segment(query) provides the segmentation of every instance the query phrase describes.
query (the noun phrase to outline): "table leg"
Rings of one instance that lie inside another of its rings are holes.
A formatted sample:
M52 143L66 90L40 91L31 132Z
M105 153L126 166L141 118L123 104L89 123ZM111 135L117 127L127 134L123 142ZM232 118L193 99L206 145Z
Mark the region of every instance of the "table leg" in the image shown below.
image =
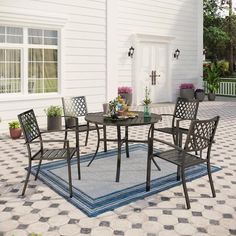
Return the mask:
M99 149L100 139L100 135L99 128L97 124L95 124L97 132L97 140L98 138L97 143L97 147L94 155L91 160L87 166L88 167L89 167L91 163L92 163L96 156Z
M104 142L104 152L107 152L107 142L106 138L107 140L106 131L106 127L104 124L103 128L103 132Z
M129 158L129 152L128 139L128 126L125 126L125 138L126 152L126 157Z
M117 136L118 148L117 161L117 165L116 178L116 182L119 182L120 177L120 173L121 157L121 131L120 126L117 126Z
M150 189L151 172L151 163L153 152L153 144L154 128L154 124L152 124L150 128L149 134L148 137L148 148L147 163L147 167L146 184L146 191L149 191Z

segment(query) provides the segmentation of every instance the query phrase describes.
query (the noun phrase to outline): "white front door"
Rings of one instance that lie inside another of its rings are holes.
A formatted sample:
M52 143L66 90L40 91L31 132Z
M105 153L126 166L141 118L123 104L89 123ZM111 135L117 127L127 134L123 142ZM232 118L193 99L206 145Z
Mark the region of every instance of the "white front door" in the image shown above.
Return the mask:
M140 45L140 49L139 54L137 59L138 61L136 71L136 80L137 104L142 104L142 100L144 99L145 93L145 87L147 86L150 91L150 96L152 103L166 102L169 101L169 92L168 73L167 75L168 70L167 65L168 67L168 44L163 43L143 42Z

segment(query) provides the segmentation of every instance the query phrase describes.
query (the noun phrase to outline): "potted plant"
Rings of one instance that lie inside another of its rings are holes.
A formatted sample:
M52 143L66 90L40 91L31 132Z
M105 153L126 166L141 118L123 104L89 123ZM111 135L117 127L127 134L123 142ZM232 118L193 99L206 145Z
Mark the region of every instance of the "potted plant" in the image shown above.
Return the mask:
M210 101L214 101L215 99L215 94L218 89L219 89L220 85L220 69L219 65L215 64L216 63L212 63L207 67L205 67L204 76L204 81L208 82L207 83L206 85L209 92L208 93L208 100Z
M45 110L47 117L47 129L50 130L60 130L62 126L62 118L61 120L62 112L62 108L59 106L50 106L49 108L45 109Z
M194 85L191 83L184 83L180 85L180 97L182 98L193 99L194 97Z
M205 91L202 89L196 89L194 93L195 98L197 99L201 102L202 101L204 101L205 95Z
M9 125L10 137L13 139L17 139L21 137L22 129L21 130L19 121L12 121L8 123Z
M127 87L123 86L124 87L119 87L118 90L118 95L119 95L124 99L126 104L129 106L132 104L132 89L131 87Z
M144 109L144 117L150 117L150 108L151 100L149 96L150 96L150 89L149 91L147 87L145 87L145 97L143 101Z

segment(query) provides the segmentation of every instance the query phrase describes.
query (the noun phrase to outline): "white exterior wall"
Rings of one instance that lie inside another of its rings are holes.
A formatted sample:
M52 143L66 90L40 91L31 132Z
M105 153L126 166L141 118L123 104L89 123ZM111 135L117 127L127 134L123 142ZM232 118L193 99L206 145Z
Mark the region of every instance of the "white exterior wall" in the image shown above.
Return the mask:
M9 25L16 25L11 18L15 13L20 12L17 17L22 21L14 20L21 26L33 26L42 27L49 22L43 21L43 17L38 17L39 21L37 26L37 16L32 25L29 20L35 18L29 15L45 15L49 18L55 14L63 21L58 28L62 28L62 44L58 46L62 47L61 63L62 89L61 94L54 96L21 96L10 99L0 100L0 116L3 121L0 125L0 129L5 129L9 120L16 119L16 115L32 107L40 118L40 123L46 123L46 118L43 110L50 105L61 105L61 96L71 96L86 95L89 111L98 111L102 109L102 103L116 96L117 85L131 85L131 70L132 60L127 56L128 50L132 43L132 34L147 34L176 37L172 44L172 52L178 48L181 52L179 60L172 60L171 71L171 83L173 100L178 94L179 83L192 82L197 86L201 73L202 47L202 0L130 0L46 0L0 0L0 23L2 25L1 16L10 11Z
M61 96L73 96L86 95L88 106L90 111L97 111L102 109L102 104L106 98L106 0L22 0L18 1L12 0L0 0L0 25L3 23L1 16L10 15L8 25L31 26L30 19L34 20L34 15L39 18L38 26L35 21L33 27L43 27L49 23L53 25L53 22L43 22L43 19L40 19L40 15L50 17L56 15L64 20L62 27L56 27L62 30L62 45L58 45L62 48L61 60L62 59L61 71L62 81L62 89L61 94L54 96L40 95L32 96L21 96L12 98L0 99L0 117L2 118L1 129L5 129L8 121L13 119L17 119L16 115L32 107L38 116L41 124L46 123L44 108L53 105L61 105ZM17 12L20 12L17 19L11 19Z
M172 99L173 101L179 94L179 85L182 83L194 83L195 86L198 86L202 69L202 31L202 0L173 0L169 1L163 0L117 0L118 10L117 28L118 48L118 54L117 58L118 62L118 85L132 86L132 64L134 60L127 56L128 50L133 44L132 39L132 35L139 34L143 34L174 37L175 38L171 43L172 50L170 70L169 73L170 75ZM173 54L176 49L180 50L179 60L173 59Z

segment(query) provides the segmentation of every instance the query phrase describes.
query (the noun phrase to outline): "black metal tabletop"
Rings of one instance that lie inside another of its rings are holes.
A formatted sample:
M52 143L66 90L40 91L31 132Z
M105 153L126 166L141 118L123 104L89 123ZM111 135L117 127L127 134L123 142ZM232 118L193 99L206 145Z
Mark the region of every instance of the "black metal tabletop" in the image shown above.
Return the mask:
M92 123L101 125L110 126L134 126L145 125L154 124L162 120L161 115L155 114L153 113L152 112L150 117L144 117L144 113L142 112L136 112L136 111L134 112L138 115L137 116L133 118L119 119L112 119L108 117L107 116L106 118L102 112L93 113L89 113L85 116L85 120Z

